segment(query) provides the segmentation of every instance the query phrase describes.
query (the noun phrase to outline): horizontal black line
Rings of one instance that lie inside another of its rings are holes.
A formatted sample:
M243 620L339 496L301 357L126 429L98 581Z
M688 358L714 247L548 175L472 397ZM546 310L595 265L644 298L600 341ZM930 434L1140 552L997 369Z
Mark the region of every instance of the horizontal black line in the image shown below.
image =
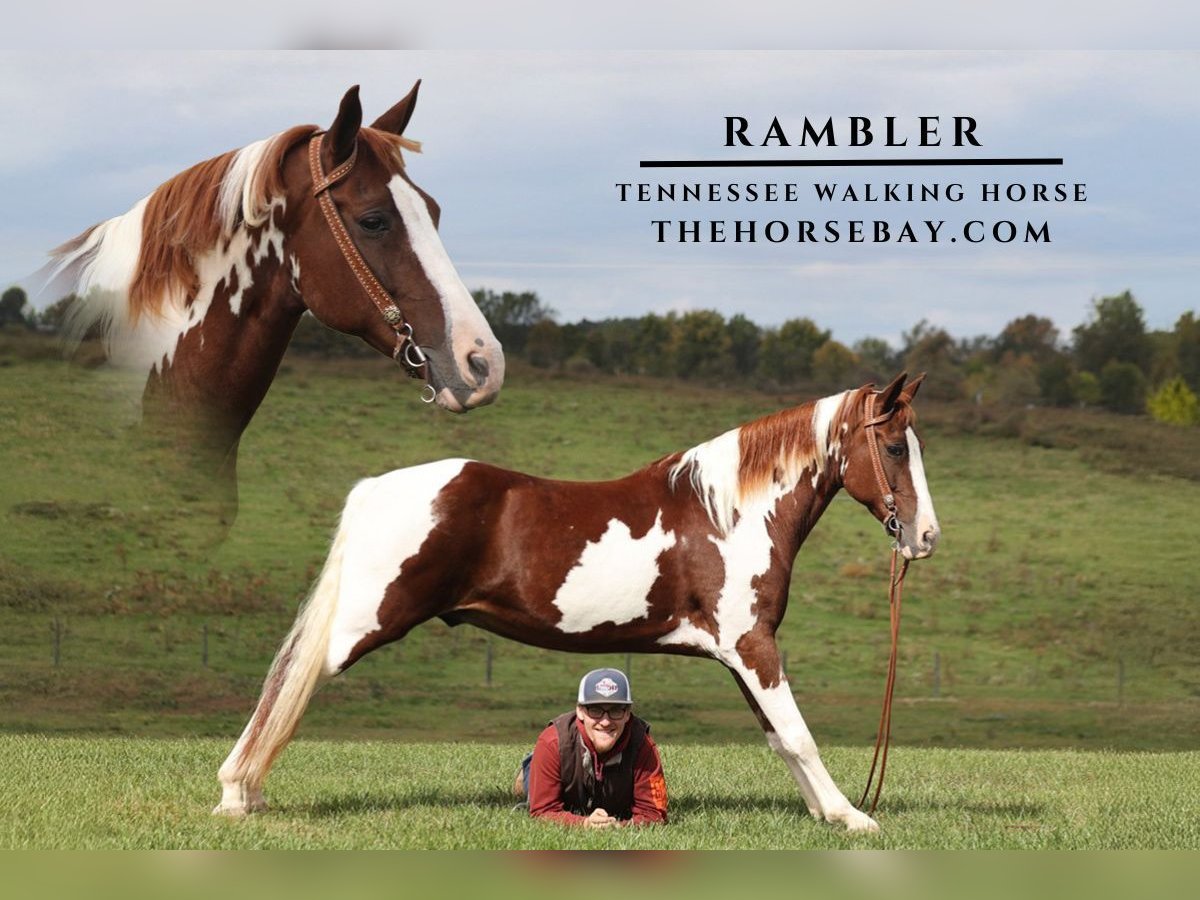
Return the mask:
M807 167L877 167L953 166L1059 166L1064 164L1063 158L1039 157L1024 158L940 159L925 158L911 159L792 159L770 160L643 160L638 164L642 168L672 168Z

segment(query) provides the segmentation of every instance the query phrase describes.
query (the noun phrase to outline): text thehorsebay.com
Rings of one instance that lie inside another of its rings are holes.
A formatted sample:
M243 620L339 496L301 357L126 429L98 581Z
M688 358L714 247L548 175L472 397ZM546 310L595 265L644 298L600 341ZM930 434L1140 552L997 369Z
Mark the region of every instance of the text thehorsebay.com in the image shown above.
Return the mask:
M649 219L650 233L656 243L798 244L1051 244L1053 240L1049 209L1087 202L1087 184L1044 177L1065 162L1059 157L981 157L977 120L969 116L919 116L909 120L887 115L881 122L860 116L782 123L777 116L764 125L742 116L725 116L723 148L822 148L822 154L801 153L787 158L750 156L704 159L642 160L641 168L731 171L797 169L820 172L824 177L796 180L754 177L623 181L614 185L619 203L653 206L657 214ZM734 216L704 217L707 205L736 204ZM965 148L952 154L911 155L914 148ZM921 169L937 168L939 177L924 180L910 176ZM858 170L883 171L886 177L847 178ZM899 217L878 213L891 204L903 211ZM883 156L863 155L863 148L889 150ZM974 169L987 174L974 180L962 175ZM824 148L846 148L846 152L832 157ZM955 219L946 209L972 211ZM1003 177L1019 171L1025 178Z

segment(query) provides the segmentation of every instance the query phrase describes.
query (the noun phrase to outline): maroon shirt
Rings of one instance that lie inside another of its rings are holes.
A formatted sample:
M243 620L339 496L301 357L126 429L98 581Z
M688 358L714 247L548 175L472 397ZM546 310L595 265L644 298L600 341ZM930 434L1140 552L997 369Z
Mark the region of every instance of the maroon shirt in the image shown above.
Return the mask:
M530 769L529 804L530 815L566 824L583 824L588 818L565 810L562 798L559 741L555 727L552 723L540 734L535 746ZM631 824L667 823L667 795L663 769L656 745L647 733L633 766L634 779ZM606 754L599 757L580 720L575 721L581 739L598 767L627 747L631 730L627 726L616 745Z

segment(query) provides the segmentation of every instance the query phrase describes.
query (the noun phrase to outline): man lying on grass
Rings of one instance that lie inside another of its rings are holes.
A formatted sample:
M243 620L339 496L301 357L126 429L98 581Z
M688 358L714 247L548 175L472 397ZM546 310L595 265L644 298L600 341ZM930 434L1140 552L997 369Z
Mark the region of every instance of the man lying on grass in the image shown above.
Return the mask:
M667 823L667 793L661 760L646 722L632 714L632 698L627 676L617 669L597 669L586 674L580 682L575 710L554 718L539 736L533 752L525 757L514 785L514 794L528 797L529 812L533 817L588 827L605 827L617 824Z

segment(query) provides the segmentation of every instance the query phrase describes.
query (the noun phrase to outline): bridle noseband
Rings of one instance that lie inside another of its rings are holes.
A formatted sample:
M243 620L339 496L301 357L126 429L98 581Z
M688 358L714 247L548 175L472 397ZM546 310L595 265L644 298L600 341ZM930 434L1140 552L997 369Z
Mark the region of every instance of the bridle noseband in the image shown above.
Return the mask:
M347 177L353 169L357 160L358 145L357 141L348 159L326 174L321 161L321 149L325 132L316 132L309 142L309 159L314 193L326 221L343 256L360 285L396 335L396 344L392 355L411 378L422 378L428 362L427 357L414 339L412 325L406 319L398 304L368 266L346 229L329 189ZM423 399L429 403L436 395L436 390L428 382L426 386L432 393Z

